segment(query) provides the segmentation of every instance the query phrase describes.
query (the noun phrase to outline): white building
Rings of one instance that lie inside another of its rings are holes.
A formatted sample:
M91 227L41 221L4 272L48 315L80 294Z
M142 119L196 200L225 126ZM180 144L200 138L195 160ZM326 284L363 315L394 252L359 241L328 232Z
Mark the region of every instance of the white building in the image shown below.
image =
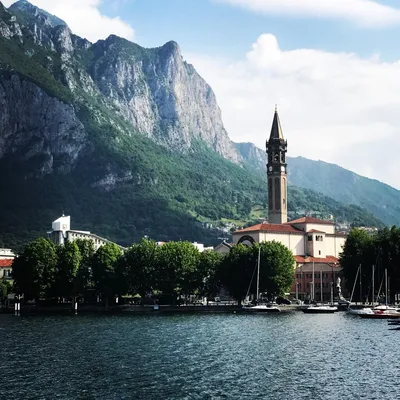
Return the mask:
M15 257L15 255L11 250L11 249L0 248L0 279L7 278L11 278L12 266L13 261Z
M52 231L48 232L48 237L56 244L63 244L68 241L73 241L79 239L84 239L93 241L95 250L107 243L111 243L112 242L88 231L71 230L70 216L63 216L55 220L52 224ZM122 251L126 249L118 245Z
M310 217L305 217L281 224L273 224L263 223L239 230L232 234L233 244L241 243L250 244L274 240L282 243L291 250L298 264L302 264L310 257L315 261L322 263L337 263L346 239L346 235L335 232L335 228L333 222L325 221Z

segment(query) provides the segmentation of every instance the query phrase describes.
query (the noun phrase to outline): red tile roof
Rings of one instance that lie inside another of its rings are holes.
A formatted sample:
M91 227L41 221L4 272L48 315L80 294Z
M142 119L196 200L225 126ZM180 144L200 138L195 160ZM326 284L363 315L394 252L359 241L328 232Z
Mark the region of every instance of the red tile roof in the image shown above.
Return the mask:
M260 232L265 232L286 233L290 233L303 234L305 233L301 230L290 225L286 224L274 224L262 223L250 227L235 231L234 233Z
M306 233L324 233L325 235L325 232L323 231L321 231L314 229L310 230Z
M0 259L0 268L2 268L11 267L13 262L13 259Z
M287 222L286 224L298 224L302 223L313 224L332 225L334 225L334 223L330 221L326 221L319 219L311 217L303 217L301 218Z
M320 258L308 256L294 256L295 259L297 263L313 263L311 262L318 263L333 263L331 264L338 263L339 261L339 259L333 256L327 256L324 258Z

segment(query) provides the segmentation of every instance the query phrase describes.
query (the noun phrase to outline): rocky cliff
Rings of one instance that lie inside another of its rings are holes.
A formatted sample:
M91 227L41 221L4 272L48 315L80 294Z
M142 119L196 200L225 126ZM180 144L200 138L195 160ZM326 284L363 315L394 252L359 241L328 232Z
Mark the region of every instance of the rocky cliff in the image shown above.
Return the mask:
M8 12L3 7L0 22L0 34L3 39L16 40L26 46L25 53L31 57L37 57L42 66L60 83L66 86L73 93L76 107L76 100L81 100L86 95L92 96L112 113L125 120L135 130L158 143L178 151L187 152L200 140L225 158L237 163L241 163L241 158L225 131L214 93L208 84L198 75L193 66L184 62L177 43L170 42L159 48L147 49L113 35L106 40L93 44L73 34L64 22L25 1L19 1L9 8ZM71 121L65 121L71 131L76 119L72 109ZM5 129L4 133L9 137L16 134ZM54 115L53 128L60 116ZM16 99L12 97L11 107ZM47 114L46 121L52 120ZM61 118L68 119L65 113Z

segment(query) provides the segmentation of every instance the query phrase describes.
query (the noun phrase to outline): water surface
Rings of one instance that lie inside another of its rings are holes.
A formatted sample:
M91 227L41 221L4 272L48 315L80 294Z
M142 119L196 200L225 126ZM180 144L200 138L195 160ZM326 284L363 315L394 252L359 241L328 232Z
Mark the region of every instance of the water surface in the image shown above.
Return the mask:
M336 399L400 399L399 377L400 331L389 331L386 321L366 320L340 313L329 315L307 315L295 312L276 315L250 315L230 314L176 315L60 316L17 317L10 315L0 315L0 336L2 343L0 347L0 399L241 399Z

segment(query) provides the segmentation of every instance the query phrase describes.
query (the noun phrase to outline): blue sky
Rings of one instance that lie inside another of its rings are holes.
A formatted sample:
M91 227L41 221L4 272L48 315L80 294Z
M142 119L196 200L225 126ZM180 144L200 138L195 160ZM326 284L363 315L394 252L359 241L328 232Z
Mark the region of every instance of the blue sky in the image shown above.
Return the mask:
M256 37L265 32L272 33L279 38L280 47L285 50L302 47L313 48L337 52L355 52L364 57L378 52L384 60L392 61L400 58L400 46L397 41L400 36L400 25L386 27L382 29L362 29L354 24L338 19L319 19L311 17L299 17L259 14L226 4L208 0L130 0L124 1L106 0L100 5L101 11L110 16L121 16L136 30L135 41L146 47L158 46L170 40L177 41L184 52L198 53L239 58L246 52ZM379 3L400 8L400 0L379 1Z
M216 95L229 136L236 142L252 142L263 149L270 129L274 107L277 102L285 137L289 140L288 154L335 163L362 175L381 180L400 189L400 158L397 153L400 146L400 29L400 0L30 0L36 5L64 19L74 33L94 41L115 33L146 47L160 46L170 40L175 40L180 46L183 58L194 65L199 74L210 84ZM3 0L8 7L14 0Z

